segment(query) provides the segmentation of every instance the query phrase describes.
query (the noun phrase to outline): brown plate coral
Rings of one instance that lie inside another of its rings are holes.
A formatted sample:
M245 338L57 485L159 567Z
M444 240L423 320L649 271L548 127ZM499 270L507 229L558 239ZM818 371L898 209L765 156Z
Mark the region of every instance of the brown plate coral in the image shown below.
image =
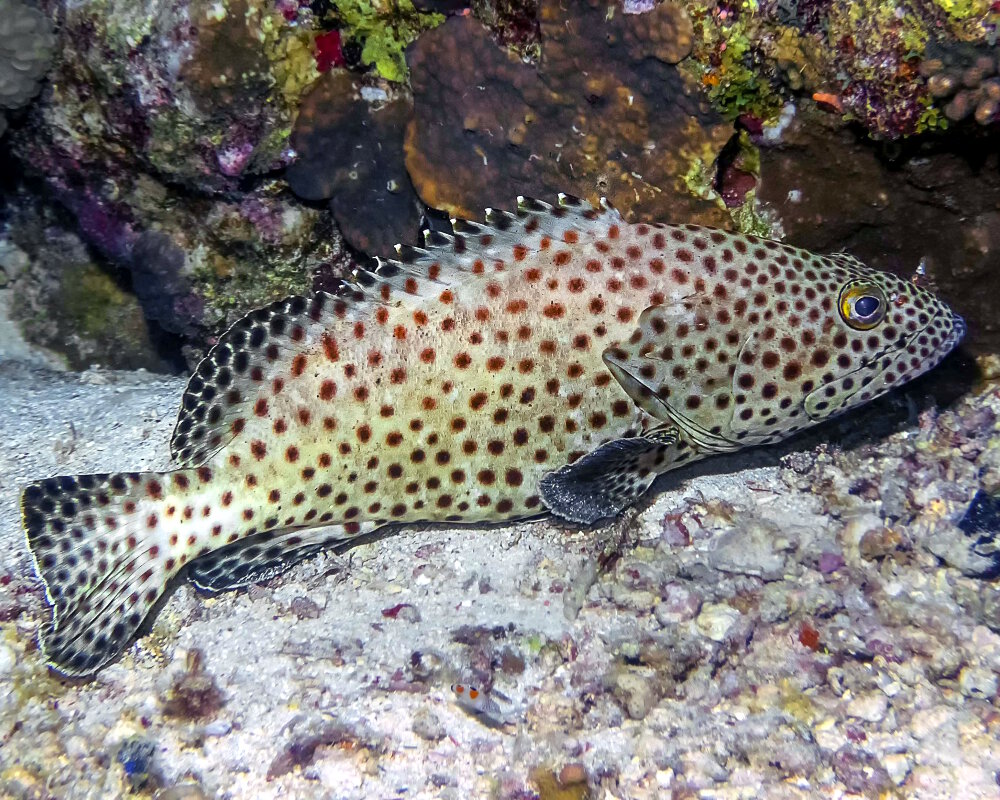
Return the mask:
M406 166L423 201L459 216L475 217L483 206L505 204L519 194L550 198L562 190L594 201L604 195L631 219L680 219L726 226L729 217L714 205L690 195L681 180L696 157L711 161L733 132L674 65L691 51L692 28L683 9L669 2L644 15L627 15L597 0L568 4L545 0L540 4L541 56L537 67L524 63L497 46L487 30L471 17L455 17L421 37L407 52L414 95L414 115L406 134Z

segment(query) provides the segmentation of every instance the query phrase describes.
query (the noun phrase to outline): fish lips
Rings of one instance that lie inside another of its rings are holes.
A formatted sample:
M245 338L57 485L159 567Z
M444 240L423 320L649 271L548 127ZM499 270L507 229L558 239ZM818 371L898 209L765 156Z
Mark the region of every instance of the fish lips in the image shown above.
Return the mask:
M885 380L885 375L895 364L895 355L908 347L930 328L929 324L912 335L903 342L888 346L856 369L818 387L808 394L804 401L804 408L810 420L821 421L846 411L856 405L850 401L863 390L871 394L865 401L873 399L906 381L895 381L891 384ZM906 376L907 382L936 366L963 338L967 329L964 319L952 311L952 329L934 353L913 373ZM894 358L886 368L876 366L887 354ZM865 377L871 376L871 380L864 384L858 377L863 373ZM848 379L853 381L851 389L843 388ZM836 390L829 394L830 386Z

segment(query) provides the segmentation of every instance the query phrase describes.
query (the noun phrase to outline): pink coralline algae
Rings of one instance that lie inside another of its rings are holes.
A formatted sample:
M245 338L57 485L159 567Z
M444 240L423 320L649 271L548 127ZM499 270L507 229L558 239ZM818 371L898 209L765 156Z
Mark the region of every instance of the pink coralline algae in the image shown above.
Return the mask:
M48 88L7 137L12 154L70 211L86 241L114 265L132 270L132 282L148 316L168 331L195 338L244 310L283 295L307 289L314 269L327 260L322 250L337 243L336 235L321 225L321 212L300 205L274 177L293 158L288 138L303 96L320 74L316 60L316 21L308 3L238 0L222 6L203 0L151 0L130 16L126 9L112 18L99 0L42 0L42 13L59 20L59 57Z
M252 143L245 141L240 144L233 143L222 147L217 151L217 161L221 172L228 177L237 177L243 173L250 161L254 151L254 147Z

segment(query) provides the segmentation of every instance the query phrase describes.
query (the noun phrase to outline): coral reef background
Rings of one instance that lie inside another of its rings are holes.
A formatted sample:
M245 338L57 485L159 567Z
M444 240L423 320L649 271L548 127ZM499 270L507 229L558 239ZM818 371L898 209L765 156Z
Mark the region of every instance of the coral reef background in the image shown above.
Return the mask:
M437 3L277 0L166 0L78 2L6 0L0 37L0 106L22 106L0 145L6 181L3 235L30 258L29 281L8 281L26 309L24 329L40 345L67 339L66 362L173 369L195 360L222 328L249 309L289 293L332 286L356 264L416 240L435 212L478 217L485 206L510 207L518 193L550 200L561 190L595 201L606 196L630 219L695 221L776 236L813 248L846 248L879 267L909 275L919 267L974 323L970 346L986 353L1000 344L997 316L984 305L983 285L995 286L998 107L997 10L980 0L923 2L718 2L499 0ZM75 291L71 269L40 256L49 245L39 233L57 231L86 247L107 288L95 293ZM102 347L101 336L119 331L123 304L139 304L129 328L143 320L143 351ZM68 296L89 307L66 311L91 325L64 338L51 322ZM930 217L942 236L925 236Z
M995 797L999 770L1000 593L990 558L975 555L969 509L989 509L1000 491L1000 313L1000 53L996 46L1000 5L984 0L210 0L0 0L0 546L0 794L15 797L562 797ZM902 392L785 447L720 460L666 480L635 518L597 531L565 530L547 521L501 529L412 531L314 560L263 586L206 599L182 585L123 660L87 683L61 682L40 663L33 636L47 613L22 542L15 500L20 485L42 474L166 466L166 443L186 369L245 311L290 293L335 289L350 270L456 215L479 218L484 207L510 208L519 193L550 201L559 192L612 201L629 220L697 222L779 238L818 251L846 250L869 264L931 285L970 321L964 353ZM500 716L467 715L448 692L453 682L472 683L497 700Z

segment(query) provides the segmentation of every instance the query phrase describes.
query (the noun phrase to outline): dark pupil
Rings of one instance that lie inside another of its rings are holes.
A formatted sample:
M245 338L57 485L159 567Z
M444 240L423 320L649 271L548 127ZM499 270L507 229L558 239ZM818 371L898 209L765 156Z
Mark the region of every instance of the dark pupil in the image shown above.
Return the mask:
M860 317L865 318L872 316L878 311L880 302L877 298L870 296L863 296L856 301L854 309L856 314Z

